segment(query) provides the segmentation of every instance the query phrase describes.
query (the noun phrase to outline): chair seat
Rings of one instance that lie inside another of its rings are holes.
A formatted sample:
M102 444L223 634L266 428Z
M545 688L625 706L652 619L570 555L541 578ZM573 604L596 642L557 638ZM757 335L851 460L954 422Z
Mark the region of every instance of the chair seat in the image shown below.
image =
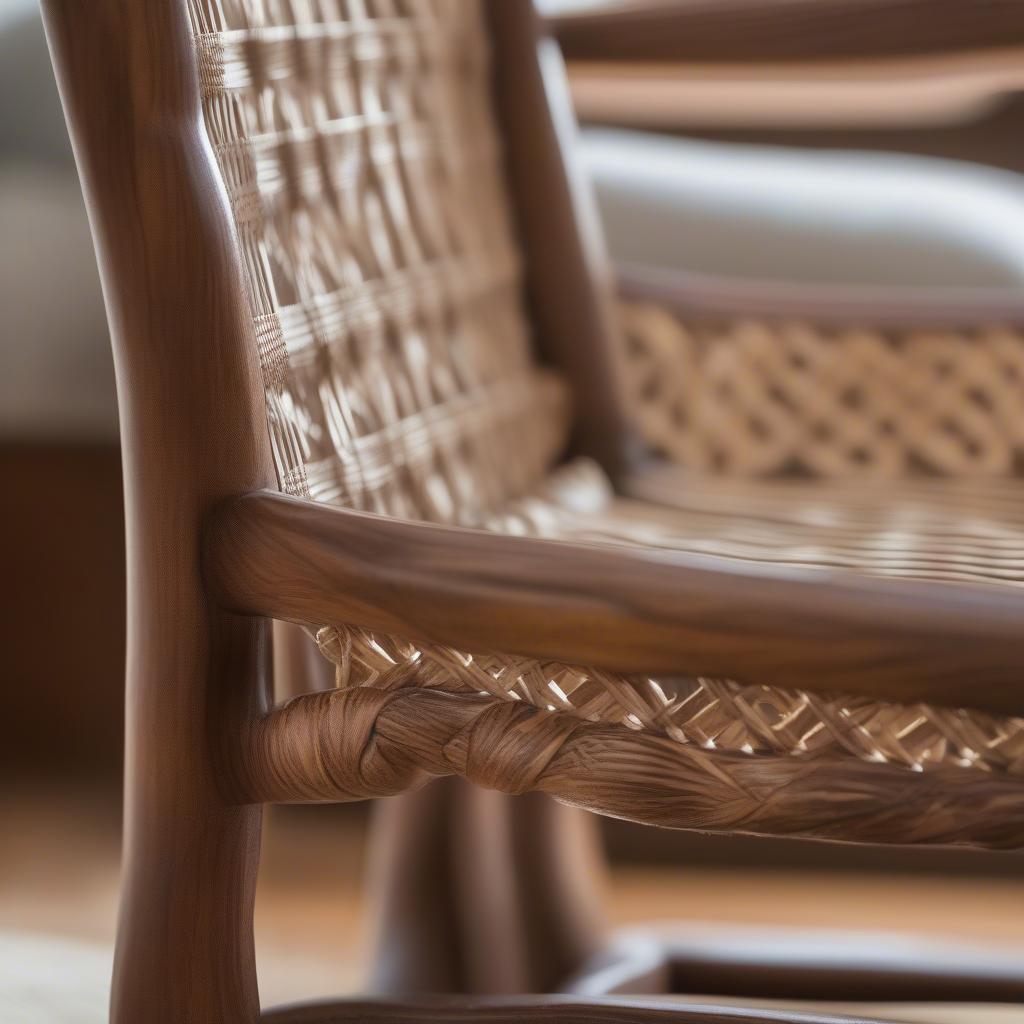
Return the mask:
M518 505L536 532L569 539L636 544L740 560L835 572L1012 587L1024 585L1024 481L1005 479L758 480L703 477L671 465L658 465L626 482L626 496L614 496L602 474L589 463L579 462L555 472L538 502L534 500Z

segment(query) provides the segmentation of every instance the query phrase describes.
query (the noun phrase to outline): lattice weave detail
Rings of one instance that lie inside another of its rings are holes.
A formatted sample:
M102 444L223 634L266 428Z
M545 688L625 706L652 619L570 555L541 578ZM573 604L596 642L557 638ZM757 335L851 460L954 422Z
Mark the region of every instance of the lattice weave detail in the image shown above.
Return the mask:
M869 475L892 477L916 470L941 475L1005 475L1019 470L1024 459L1024 337L1017 331L992 325L965 332L915 329L885 331L853 327L826 329L803 322L739 319L721 323L686 322L674 312L657 304L628 302L619 306L626 339L626 366L632 416L643 438L657 451L694 470L760 477L794 471L820 476Z
M900 706L866 699L829 696L701 678L660 681L523 658L469 654L438 645L417 644L351 627L321 628L316 638L322 651L338 668L338 686L391 690L412 685L454 693L487 695L592 722L646 732L705 749L784 757L850 757L869 762L893 764L916 770L945 765L1024 775L1024 721L921 705Z
M273 446L282 487L292 493L381 513L437 521L475 522L481 513L532 487L557 455L565 433L564 398L558 382L533 367L521 305L519 259L509 222L501 162L489 101L487 46L479 5L462 0L370 0L355 5L332 0L191 0L205 122L231 204L247 272L255 331L263 368Z

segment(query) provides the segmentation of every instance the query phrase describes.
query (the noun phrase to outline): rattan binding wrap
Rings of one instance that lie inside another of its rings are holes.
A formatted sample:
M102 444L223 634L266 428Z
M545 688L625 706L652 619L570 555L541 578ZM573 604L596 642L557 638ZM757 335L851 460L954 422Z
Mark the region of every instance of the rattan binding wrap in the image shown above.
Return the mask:
M962 844L1001 848L1019 847L1024 830L1024 804L1019 777L939 765L924 773L847 757L778 757L714 750L511 701L417 685L419 669L407 666L391 677L392 690L373 685L348 687L294 698L254 724L249 744L257 773L248 780L251 799L297 802L333 802L391 795L417 787L433 777L457 774L483 786L514 794L537 790L597 812L648 824L713 831L732 831L872 842Z
M460 0L191 0L206 127L234 215L264 376L270 432L281 485L289 493L389 515L555 537L707 550L743 559L763 542L758 534L721 537L701 510L663 512L615 498L597 468L580 463L551 474L566 435L567 416L561 383L534 364L520 297L519 260L507 208L500 149L490 109L486 42L478 4ZM423 774L457 771L512 793L534 785L595 809L668 825L883 839L899 815L903 841L1007 842L1019 824L1004 803L1024 758L1024 723L953 711L831 699L712 680L655 681L492 654L422 647L337 624L319 630L320 649L338 665L340 690L317 700L346 727L316 732L325 799L397 791ZM913 455L948 471L962 468L946 440L930 448L916 433L914 443L880 444L872 458L888 472L902 471ZM755 444L745 459L693 456L693 463L760 473L790 462L798 439L791 430L786 443ZM841 445L812 444L805 461L815 472L834 473L849 463L859 438L843 433ZM972 427L965 435L983 440L976 463L990 473L1007 468L1018 439L990 441L995 429ZM861 572L894 570L869 538L860 547L841 541L841 556ZM680 379L686 351L677 328L658 354L663 378ZM807 562L798 537L788 536L768 556ZM743 335L763 357L772 339L750 326ZM1024 579L1008 548L1003 583ZM469 728L486 731L488 749L465 743ZM895 572L928 577L935 566L927 561ZM987 555L967 562L988 579ZM286 707L261 726L271 736ZM1000 354L1009 342L993 334L990 348ZM999 416L1018 397L1003 390ZM671 439L660 407L658 438Z

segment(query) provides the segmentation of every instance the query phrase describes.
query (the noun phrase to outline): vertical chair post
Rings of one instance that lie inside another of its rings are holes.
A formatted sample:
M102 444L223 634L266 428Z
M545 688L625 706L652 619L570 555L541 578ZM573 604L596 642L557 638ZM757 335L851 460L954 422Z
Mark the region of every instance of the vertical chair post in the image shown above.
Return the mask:
M554 990L602 947L605 937L599 898L601 865L596 818L537 793L516 797L477 787L458 777L440 779L421 791L382 801L376 809L370 861L373 866L371 905L377 939L371 988L384 995L403 996L435 992L492 995L540 993Z
M215 608L205 592L199 568L201 523L211 505L226 495L273 484L262 393L226 200L201 125L196 68L185 6L176 0L93 0L44 0L46 27L92 225L114 346L125 474L128 559L127 749L123 890L113 985L112 1018L117 1024L253 1023L260 1013L251 933L261 808L241 805L232 796L230 765L221 753L232 748L246 719L264 708L266 627L262 621L229 616Z
M538 356L561 372L572 388L575 419L570 443L574 452L594 458L614 480L623 475L635 453L629 437L619 364L618 327L612 309L613 279L593 198L574 154L575 122L556 44L546 37L532 0L506 0L486 5L493 51L495 108L504 144L510 196L525 258L526 293Z

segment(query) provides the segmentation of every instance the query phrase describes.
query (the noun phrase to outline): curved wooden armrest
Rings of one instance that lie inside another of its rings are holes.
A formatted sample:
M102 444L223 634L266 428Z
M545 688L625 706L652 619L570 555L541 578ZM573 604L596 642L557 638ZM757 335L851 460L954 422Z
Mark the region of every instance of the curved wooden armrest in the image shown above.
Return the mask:
M936 585L758 564L645 548L541 540L404 521L351 511L259 490L230 500L215 510L206 532L205 573L214 596L230 610L308 623L348 623L471 652L505 652L634 674L723 676L775 686L868 695L896 701L920 701L1008 713L1024 710L1024 695L1019 694L1024 591L960 584Z
M568 61L679 62L757 62L873 58L936 54L1015 45L1024 42L1024 25L1017 0L981 0L969 5L960 0L818 0L814 4L799 0L642 0L630 3L596 3L550 17L549 24Z

